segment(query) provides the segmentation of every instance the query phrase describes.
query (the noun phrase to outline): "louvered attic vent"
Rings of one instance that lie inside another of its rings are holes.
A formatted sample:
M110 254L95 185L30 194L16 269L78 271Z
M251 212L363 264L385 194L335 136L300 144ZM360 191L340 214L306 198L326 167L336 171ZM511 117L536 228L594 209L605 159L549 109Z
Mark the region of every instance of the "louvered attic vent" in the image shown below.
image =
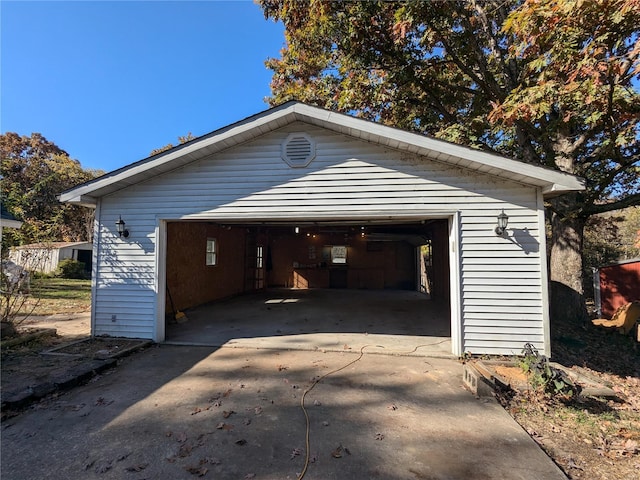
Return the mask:
M289 166L294 168L305 167L315 158L315 142L305 133L290 133L282 145L282 158Z

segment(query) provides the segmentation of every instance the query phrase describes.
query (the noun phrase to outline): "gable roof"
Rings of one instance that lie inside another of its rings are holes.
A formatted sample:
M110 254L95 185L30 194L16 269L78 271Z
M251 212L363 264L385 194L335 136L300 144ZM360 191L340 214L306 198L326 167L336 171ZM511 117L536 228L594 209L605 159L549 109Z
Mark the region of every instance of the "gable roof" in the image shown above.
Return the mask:
M455 144L419 134L379 124L347 115L292 101L262 112L173 148L116 170L64 192L59 196L62 202L91 206L95 206L98 198L185 165L247 141L296 121L300 121L385 147L422 155L443 163L458 166L541 188L546 199L560 194L584 189L584 181L573 175L529 164L495 154Z

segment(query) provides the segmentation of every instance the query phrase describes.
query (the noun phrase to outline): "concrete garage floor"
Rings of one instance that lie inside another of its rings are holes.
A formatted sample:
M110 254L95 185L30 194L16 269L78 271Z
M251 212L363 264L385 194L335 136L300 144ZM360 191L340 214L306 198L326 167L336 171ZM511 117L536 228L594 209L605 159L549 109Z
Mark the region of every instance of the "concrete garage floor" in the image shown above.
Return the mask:
M285 289L274 289L242 296L185 311L188 322L167 325L166 337L167 343L189 345L331 351L358 350L368 344L367 353L378 353L428 356L451 357L450 318L448 306L429 300L427 296L414 291L315 289L307 290Z
M202 347L161 345L124 358L115 370L63 395L46 399L31 409L2 423L1 474L3 479L100 480L140 479L295 480L303 470L307 452L310 460L304 480L354 479L419 480L567 480L560 470L494 399L479 400L461 387L462 364L450 359L313 351ZM317 379L328 374L304 397L310 424L308 448L305 418L300 405L303 394Z

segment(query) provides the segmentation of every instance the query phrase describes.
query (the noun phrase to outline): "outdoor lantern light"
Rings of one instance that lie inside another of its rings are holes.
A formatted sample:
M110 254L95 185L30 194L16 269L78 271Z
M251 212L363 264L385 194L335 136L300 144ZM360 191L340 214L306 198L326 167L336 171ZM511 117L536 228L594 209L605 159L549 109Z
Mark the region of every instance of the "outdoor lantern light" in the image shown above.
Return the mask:
M120 215L119 219L116 223L117 231L120 237L125 237L126 239L129 235L129 231L125 228L125 223L122 219Z
M503 209L502 211L497 217L497 225L495 229L495 233L500 236L502 236L506 230L508 223L509 218L507 214L506 215Z

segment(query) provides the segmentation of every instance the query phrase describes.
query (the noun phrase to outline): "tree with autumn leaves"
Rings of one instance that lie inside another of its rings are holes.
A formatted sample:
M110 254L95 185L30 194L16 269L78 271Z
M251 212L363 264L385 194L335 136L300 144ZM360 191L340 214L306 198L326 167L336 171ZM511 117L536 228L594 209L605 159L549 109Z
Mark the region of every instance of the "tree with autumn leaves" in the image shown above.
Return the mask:
M30 136L24 136L11 132L0 135L1 175L1 200L4 207L12 214L24 222L19 230L10 229L3 232L3 253L10 246L39 242L66 241L91 241L93 226L93 209L60 203L57 198L60 193L78 184L94 178L103 172L83 169L78 161L73 159L63 150L40 134L35 132Z
M582 253L585 222L594 215L640 204L640 0L498 0L371 2L341 2L314 0L259 0L265 17L284 22L286 43L279 58L269 59L266 64L273 72L269 102L274 105L293 99L477 148L493 151L528 162L585 177L587 190L551 199L545 207L551 227L550 274L553 318L583 318Z

